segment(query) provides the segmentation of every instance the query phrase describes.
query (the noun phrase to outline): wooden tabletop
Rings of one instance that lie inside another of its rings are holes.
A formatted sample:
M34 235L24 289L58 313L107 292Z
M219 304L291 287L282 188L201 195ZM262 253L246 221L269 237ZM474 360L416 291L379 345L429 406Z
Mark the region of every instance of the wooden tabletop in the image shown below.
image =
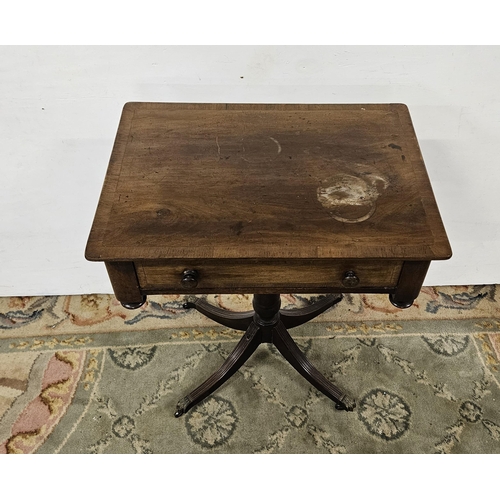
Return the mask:
M287 258L313 259L324 258L435 260L450 258L451 251L433 194L407 107L402 104L308 105L127 103L124 108L86 251L86 259L98 261L187 258L205 259L242 258L274 259Z

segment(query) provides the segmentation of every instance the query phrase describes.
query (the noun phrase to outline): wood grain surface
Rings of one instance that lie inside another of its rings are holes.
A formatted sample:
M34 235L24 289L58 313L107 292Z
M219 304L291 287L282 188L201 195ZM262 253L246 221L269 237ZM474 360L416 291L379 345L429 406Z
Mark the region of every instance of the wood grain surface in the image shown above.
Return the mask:
M124 108L86 251L86 259L98 261L132 261L174 259L197 259L201 264L217 259L270 259L275 262L286 259L374 259L427 261L450 258L451 251L433 194L407 107L401 104L331 105L280 105L128 103ZM150 271L143 279L152 280Z

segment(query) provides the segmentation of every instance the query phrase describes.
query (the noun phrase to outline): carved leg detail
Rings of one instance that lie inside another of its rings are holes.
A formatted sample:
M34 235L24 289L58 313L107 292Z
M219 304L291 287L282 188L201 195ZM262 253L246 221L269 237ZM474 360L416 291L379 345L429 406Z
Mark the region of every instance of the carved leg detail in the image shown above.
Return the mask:
M254 312L234 312L225 310L209 304L206 300L196 298L189 301L184 304L184 308L196 308L201 313L207 317L218 323L233 329L245 331L247 330L253 320Z
M336 403L336 408L351 411L355 408L355 401L334 385L315 368L300 350L293 340L281 321L273 328L273 342L276 347L289 363L307 380L315 387Z
M247 329L245 333L235 348L217 371L198 387L177 403L175 417L179 417L212 393L229 379L243 365L262 342L272 342L288 362L307 380L315 387L336 403L336 408L351 411L355 408L355 401L324 377L309 361L300 350L291 337L285 326L292 327L305 323L337 303L342 299L342 295L334 295L326 297L307 307L294 311L280 310L280 296L276 294L256 294L253 301L254 312L237 313L223 310L210 304L206 300L195 298L187 302L184 307L189 308L195 308L200 312L211 319L225 326L237 329Z
M260 327L254 323L252 323L237 345L219 369L215 372L204 382L187 396L179 401L174 416L179 417L186 412L193 406L204 399L218 388L234 374L247 360L253 353L261 342Z
M304 324L325 311L342 300L342 294L338 294L336 295L331 295L321 299L309 306L303 308L292 310L280 310L280 318L286 328L292 328Z

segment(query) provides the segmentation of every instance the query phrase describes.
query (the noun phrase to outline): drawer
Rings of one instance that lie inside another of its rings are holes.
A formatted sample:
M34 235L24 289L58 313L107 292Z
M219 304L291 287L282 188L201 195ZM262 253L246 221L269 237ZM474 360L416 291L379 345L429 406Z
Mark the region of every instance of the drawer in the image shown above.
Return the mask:
M397 285L403 262L382 260L342 260L320 259L313 260L299 259L280 260L232 259L217 259L212 261L208 260L188 260L144 261L134 262L141 290L145 292L170 293L290 293L297 292L314 293L328 290L332 291L339 290L347 291L354 290L393 288ZM196 270L196 275L182 283L185 270Z

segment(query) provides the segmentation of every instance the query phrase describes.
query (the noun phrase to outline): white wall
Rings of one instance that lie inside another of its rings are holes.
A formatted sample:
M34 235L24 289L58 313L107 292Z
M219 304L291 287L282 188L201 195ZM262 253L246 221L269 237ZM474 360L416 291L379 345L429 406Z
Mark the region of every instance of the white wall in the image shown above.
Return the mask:
M103 264L86 262L83 255L123 104L128 101L329 103L403 102L409 106L428 171L454 253L452 260L432 263L425 285L500 283L500 47L480 46L276 46L272 47L120 46L0 46L0 292L1 296L112 292Z

